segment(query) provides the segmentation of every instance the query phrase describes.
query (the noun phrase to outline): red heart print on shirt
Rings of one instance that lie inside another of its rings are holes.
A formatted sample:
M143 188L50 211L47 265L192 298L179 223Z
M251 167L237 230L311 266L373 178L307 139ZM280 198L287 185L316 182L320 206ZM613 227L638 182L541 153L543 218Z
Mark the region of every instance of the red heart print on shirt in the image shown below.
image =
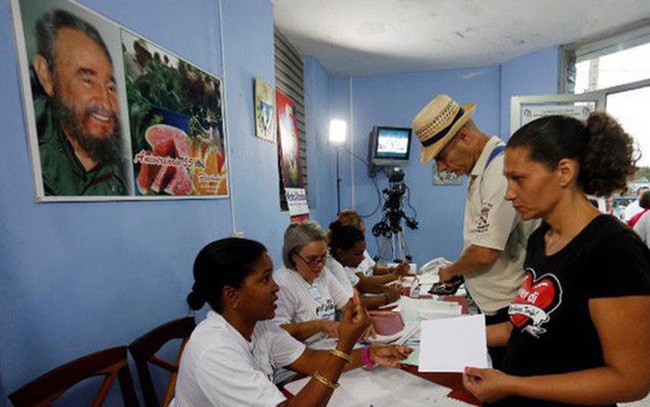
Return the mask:
M547 331L541 326L550 320L550 314L560 305L562 296L562 289L559 281L556 276L550 273L545 274L538 278L534 270L530 268L526 270L524 281L517 295L513 301L509 309L510 318L513 324L521 330L529 333L536 337Z

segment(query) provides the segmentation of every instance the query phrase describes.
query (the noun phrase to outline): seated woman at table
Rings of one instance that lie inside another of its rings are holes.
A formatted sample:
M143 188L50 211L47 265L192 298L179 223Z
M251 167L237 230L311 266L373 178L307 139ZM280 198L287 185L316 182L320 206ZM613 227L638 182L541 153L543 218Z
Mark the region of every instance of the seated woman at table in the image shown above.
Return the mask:
M357 272L356 273L359 278L375 275L376 276L385 276L384 284L385 283L394 281L409 273L410 268L408 263L403 262L394 267L383 266L376 263L364 248L364 258L357 268ZM354 226L364 234L366 230L361 216L355 211L351 209L347 209L340 212L337 219L343 226Z
M274 272L274 279L280 287L278 305L274 322L286 330L295 338L310 345L328 336L337 337L338 323L335 317L337 311L343 311L347 305L352 293L344 288L325 266L327 255L327 235L316 222L307 221L290 224L284 233L283 256L284 266Z
M199 252L194 264L194 284L187 300L192 309L198 310L207 302L212 309L194 331L186 344L180 364L173 405L180 407L231 406L324 406L330 398L342 371L358 367L363 363L396 366L411 350L405 347L370 347L356 350L352 349L360 334L366 330L370 321L365 309L360 305L357 294L351 299L338 326L339 341L335 350L328 352L308 349L270 321L274 315L279 288L272 277L273 263L264 246L259 242L237 238L229 238L210 243ZM274 369L285 366L313 377L307 385L288 402L272 381Z
M364 235L360 230L353 226L343 226L339 220L329 224L329 249L330 255L327 260L326 266L339 282L351 292L354 286L361 294L367 293L378 294L370 296L362 296L361 300L366 309L373 309L393 302L399 299L401 292L401 286L388 285L375 281L378 277L371 276L361 279L356 275L357 268L364 258L364 254L366 246Z
M524 220L542 218L544 222L529 238L525 263L525 282L509 308L510 322L490 327L487 332L489 346L507 345L507 350L501 366L502 370L468 368L464 377L464 386L481 400L491 402L496 406L553 406L586 405L612 406L617 402L644 398L650 387L650 251L630 229L612 216L602 214L589 203L585 194L603 196L625 188L628 177L635 173L633 141L614 119L601 111L590 115L586 123L566 116L553 116L537 119L518 130L507 143L504 172L509 184L505 195Z

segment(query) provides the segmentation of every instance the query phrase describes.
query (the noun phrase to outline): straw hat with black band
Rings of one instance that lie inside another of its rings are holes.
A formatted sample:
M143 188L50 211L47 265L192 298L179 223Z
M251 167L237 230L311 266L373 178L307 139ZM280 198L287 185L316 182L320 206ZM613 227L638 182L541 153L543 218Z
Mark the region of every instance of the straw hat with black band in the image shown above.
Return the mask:
M412 126L422 146L420 160L423 163L431 161L451 140L456 134L471 118L476 106L473 102L461 106L449 96L444 94L439 94L420 111L415 117L412 122Z

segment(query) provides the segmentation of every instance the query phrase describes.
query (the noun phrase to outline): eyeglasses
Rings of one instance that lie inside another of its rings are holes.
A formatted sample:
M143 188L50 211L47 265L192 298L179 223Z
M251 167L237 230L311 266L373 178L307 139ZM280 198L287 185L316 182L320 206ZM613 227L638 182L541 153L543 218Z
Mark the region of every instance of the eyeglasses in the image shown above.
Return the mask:
M296 256L298 256L307 266L312 267L313 267L319 264L325 264L327 258L327 254L326 254L319 256L313 256L306 259L306 258L302 257L299 253L295 252Z

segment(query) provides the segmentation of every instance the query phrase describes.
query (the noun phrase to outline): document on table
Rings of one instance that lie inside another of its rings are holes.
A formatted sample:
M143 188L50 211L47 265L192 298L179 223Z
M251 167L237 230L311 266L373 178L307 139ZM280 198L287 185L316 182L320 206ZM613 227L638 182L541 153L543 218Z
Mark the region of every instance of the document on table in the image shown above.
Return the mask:
M400 369L377 367L371 370L356 369L343 373L339 379L340 386L333 394L328 405L333 406L360 407L408 407L416 405L454 406L463 404L450 404L455 401L446 397L450 393L451 389L424 379ZM288 383L284 388L295 396L311 378L308 377L297 381Z
M426 321L422 321L420 339L419 372L463 372L466 366L484 368L488 367L488 362L485 325L485 319L483 314Z

